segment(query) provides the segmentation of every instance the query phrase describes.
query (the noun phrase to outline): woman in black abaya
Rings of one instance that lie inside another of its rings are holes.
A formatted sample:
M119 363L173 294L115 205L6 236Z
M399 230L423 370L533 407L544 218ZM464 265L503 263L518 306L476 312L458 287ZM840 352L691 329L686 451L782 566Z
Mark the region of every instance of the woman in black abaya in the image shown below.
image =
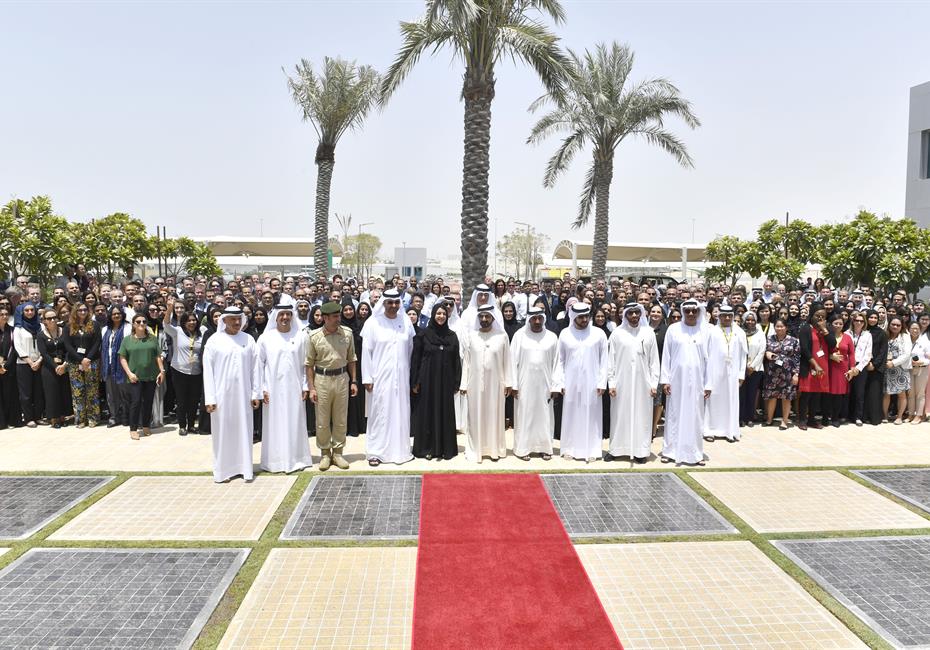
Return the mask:
M356 310L351 296L346 295L342 300L341 324L352 331L356 357L356 377L362 377L361 356L362 339L360 334L361 326L356 316ZM347 436L357 436L366 432L367 426L365 414L365 391L360 389L355 397L350 396L348 400L347 431Z
M411 421L414 456L429 459L451 459L458 454L454 401L461 379L461 364L458 338L448 325L448 308L445 302L437 302L433 308L429 324L415 338L411 366L411 386L413 393L419 396Z

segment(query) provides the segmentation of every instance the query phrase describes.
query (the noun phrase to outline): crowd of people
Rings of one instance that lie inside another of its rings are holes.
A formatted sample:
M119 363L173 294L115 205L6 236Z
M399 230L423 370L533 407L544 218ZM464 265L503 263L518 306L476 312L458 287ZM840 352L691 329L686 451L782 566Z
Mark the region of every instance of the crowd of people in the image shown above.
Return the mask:
M848 424L919 423L926 419L930 344L930 310L901 291L831 288L820 279L789 287L768 281L750 291L741 285L636 283L629 279L581 281L570 276L527 281L486 279L464 304L457 285L438 278L416 279L276 277L268 273L222 278L128 276L118 283L98 282L78 265L48 288L17 277L0 296L0 427L127 426L132 440L141 440L168 422L176 421L179 434L213 434L216 481L252 477L252 443L261 439L262 469L292 472L313 464L307 435L316 437L321 469L350 467L343 455L346 437L365 433L368 464L403 463L414 457L449 460L459 454L458 435L463 433L466 459L496 461L509 453L504 431L512 426L514 456L552 458L555 439L562 457L587 461L625 457L640 464L648 459L653 438L662 430L662 462L704 464L704 441L739 441L742 429L756 425L805 430Z

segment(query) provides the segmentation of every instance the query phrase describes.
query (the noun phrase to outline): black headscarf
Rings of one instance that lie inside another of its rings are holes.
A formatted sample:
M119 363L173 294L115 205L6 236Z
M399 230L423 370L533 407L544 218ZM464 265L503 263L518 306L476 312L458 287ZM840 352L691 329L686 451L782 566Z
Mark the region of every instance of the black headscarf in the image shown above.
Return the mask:
M435 345L450 346L457 342L457 336L450 328L448 324L448 319L450 308L444 301L436 301L431 310L431 317L427 327L422 330L423 335L428 342ZM438 324L435 317L438 309L444 309L447 317L445 322L441 325Z
M205 330L202 339L202 349L205 349L208 341L211 336L216 333L217 329L215 324L213 322L213 315L218 311L222 312L223 308L214 303L209 306L206 313L205 322Z
M503 323L504 329L508 336L508 340L512 340L516 332L520 330L522 326L516 321L516 305L511 301L507 301L501 305L501 313L503 314L508 305L512 308L514 314L513 318L509 319L504 315L503 318Z
M342 301L340 313L340 319L341 325L349 328L354 334L358 334L361 328L361 324L358 319L353 300L351 297L345 296ZM350 319L345 317L342 311L346 306L350 306L353 310L353 315Z
M264 331L268 324L268 312L263 306L257 306L252 309L252 314L250 318L246 329L247 333L251 335L256 340ZM263 313L265 317L264 323L258 323L255 318L255 315L260 312Z
M320 305L313 305L310 310L308 314L308 324L307 328L311 331L315 330L322 326L321 324L316 324L314 317L316 312L320 311L321 307Z

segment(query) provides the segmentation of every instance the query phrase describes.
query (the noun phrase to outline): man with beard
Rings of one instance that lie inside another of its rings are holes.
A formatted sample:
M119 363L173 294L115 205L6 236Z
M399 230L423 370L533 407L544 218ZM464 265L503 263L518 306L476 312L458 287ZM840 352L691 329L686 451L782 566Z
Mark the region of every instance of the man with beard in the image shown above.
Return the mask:
M410 436L410 363L415 332L412 324L406 316L398 314L401 303L401 293L394 288L385 291L362 329L362 380L370 401L367 429L366 454L370 465L375 467L384 462L400 464L412 459Z
M681 306L683 321L672 324L666 331L661 367L660 380L666 395L666 421L662 454L662 463L671 462L704 465L702 433L704 429L705 401L711 396L712 388L709 379L714 373L708 367L709 324L704 321L704 311L695 300L686 300Z
M494 319L495 306L483 305L477 309L477 330L468 331L461 341L461 345L465 348L460 390L468 395L468 422L466 440L466 458L480 463L485 455L495 462L506 455L506 445L504 423L504 411L505 397L510 395L513 384L509 340L500 321Z
M514 453L517 457L528 461L531 453L539 453L545 461L551 459L554 428L554 414L552 400L554 388L554 377L557 366L558 337L545 327L546 315L543 307L529 307L527 323L514 335L511 346L515 382L513 392L514 400Z
M639 303L629 303L625 306L621 323L611 334L608 344L608 385L611 398L610 437L609 449L605 457L606 462L621 456L627 456L637 463L645 463L649 456L652 437L653 403L657 390L660 371L658 348L654 330L645 322L646 312L645 307Z

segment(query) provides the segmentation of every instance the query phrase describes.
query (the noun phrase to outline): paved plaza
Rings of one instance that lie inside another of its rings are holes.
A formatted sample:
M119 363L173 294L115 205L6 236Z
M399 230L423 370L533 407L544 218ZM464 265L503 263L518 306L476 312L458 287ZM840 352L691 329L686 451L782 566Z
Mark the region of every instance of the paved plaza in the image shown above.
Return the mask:
M258 473L254 482L213 483L208 436L179 437L171 428L137 443L115 429L0 431L0 647L171 648L410 648L423 471L537 471L611 622L625 648L921 648L930 644L930 425L814 431L747 429L740 444L705 444L708 461L704 468L666 466L653 459L643 468L624 462L507 459L470 466L463 458L370 468L362 460L364 438L350 440L351 471L313 469L289 475Z

